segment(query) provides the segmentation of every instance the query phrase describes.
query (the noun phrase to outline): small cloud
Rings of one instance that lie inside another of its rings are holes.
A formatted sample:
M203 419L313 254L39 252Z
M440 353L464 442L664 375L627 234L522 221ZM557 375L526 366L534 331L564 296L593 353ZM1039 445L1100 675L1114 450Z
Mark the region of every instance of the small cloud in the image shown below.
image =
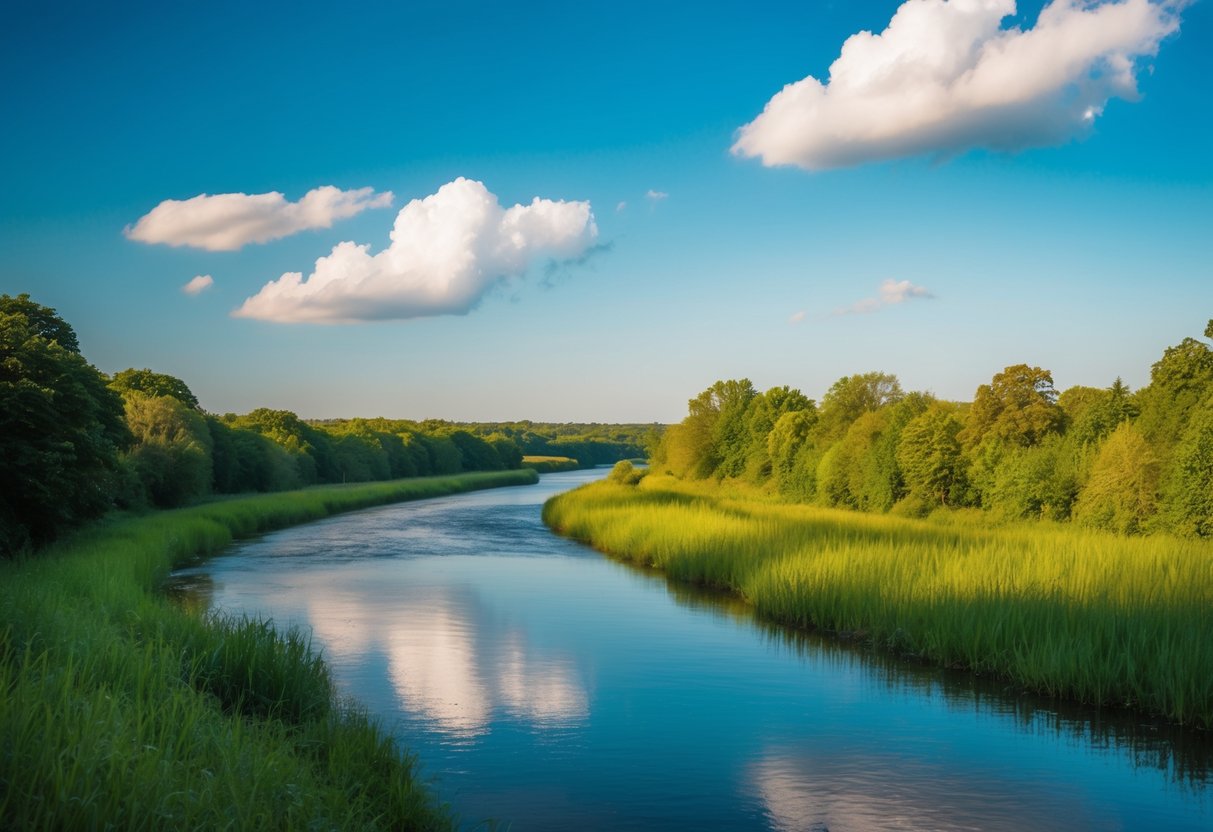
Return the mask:
M654 203L662 201L668 198L669 194L665 192L651 189L646 192L645 197L647 199Z
M235 311L232 316L284 322L345 323L379 320L395 320L469 312L495 284L526 272L532 264L550 259L567 264L594 253L598 231L589 202L535 199L529 204L505 208L481 182L459 177L423 199L412 199L397 215L387 248L373 255L369 245L342 241L317 262L306 280L301 272L289 272L270 282Z
M897 305L916 298L931 299L935 297L925 287L913 285L909 280L895 281L891 279L886 279L880 284L878 297L861 299L850 306L835 310L833 314L837 316L852 314L868 314L886 306Z
M181 287L181 291L190 296L195 296L208 289L212 286L214 282L211 275L208 274L204 275L197 275Z
M627 208L627 201L619 201L615 209L617 213L622 212Z
M345 191L329 185L310 190L297 202L289 202L278 192L251 195L240 193L210 195L202 194L186 200L165 200L123 232L128 239L145 243L192 247L212 251L235 251L250 243L263 243L307 230L331 227L335 221L352 217L368 209L391 207L394 195L390 192L376 193L370 187Z
M795 326L801 324L804 320L806 316L806 310L801 310L792 314L788 319L788 324Z
M1157 54L1161 41L1179 30L1181 12L1192 0L1054 0L1045 5L1032 28L1002 28L1002 20L1016 13L1016 0L908 0L899 7L882 33L860 32L846 39L824 82L810 75L782 88L753 121L739 129L731 152L744 157L759 157L765 166L792 165L813 171L923 154L948 155L979 147L1002 151L1057 144L1087 132L1110 99L1137 100L1137 61Z

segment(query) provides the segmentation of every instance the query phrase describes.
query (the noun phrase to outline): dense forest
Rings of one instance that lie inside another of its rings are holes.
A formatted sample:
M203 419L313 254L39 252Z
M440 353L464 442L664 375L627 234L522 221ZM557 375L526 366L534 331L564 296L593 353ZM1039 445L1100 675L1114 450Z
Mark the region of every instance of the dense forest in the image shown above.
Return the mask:
M8 554L48 542L61 532L114 508L177 507L214 494L278 491L316 484L376 481L398 478L520 468L525 454L548 454L572 457L585 467L643 455L653 426L550 425L525 422L484 425L384 419L308 421L289 411L260 408L244 415L207 413L184 380L147 369L128 369L108 376L86 362L72 327L52 310L23 295L0 297L0 553Z
M1007 367L977 389L972 403L942 401L928 393L904 391L896 377L879 371L849 376L837 380L818 403L786 385L759 394L748 379L719 381L690 401L688 417L667 431L654 454L654 468L686 477L747 480L778 491L794 500L867 511L922 516L942 508L979 508L1001 518L1037 518L1065 521L1126 534L1164 531L1183 536L1213 537L1213 348L1191 336L1168 348L1152 368L1150 384L1133 392L1117 378L1108 388L1077 386L1057 392L1050 371L1023 364ZM1203 335L1213 340L1212 320Z

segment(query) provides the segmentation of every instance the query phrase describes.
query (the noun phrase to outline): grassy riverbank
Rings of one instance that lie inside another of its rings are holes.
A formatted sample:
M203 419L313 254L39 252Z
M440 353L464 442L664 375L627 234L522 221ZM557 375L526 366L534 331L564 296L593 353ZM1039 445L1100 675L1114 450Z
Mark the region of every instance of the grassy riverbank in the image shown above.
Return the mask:
M599 482L549 500L543 518L554 529L621 558L663 570L671 579L711 585L741 594L762 615L797 627L820 628L870 639L874 644L948 665L1002 676L1033 690L1088 703L1132 707L1195 727L1213 729L1213 543L1160 537L1126 538L1043 523L992 528L963 514L933 522L780 503L755 493L650 476L638 486Z
M448 812L415 776L411 759L359 708L336 699L326 665L310 652L306 637L296 632L278 633L268 623L189 615L156 592L173 566L218 551L238 537L369 506L498 486L533 483L537 474L524 470L318 488L221 500L180 510L108 520L82 531L27 562L0 562L0 827L18 829L154 829L171 828L444 829L454 827Z
M536 470L539 474L576 470L581 468L579 461L570 457L527 455L522 457L522 466Z

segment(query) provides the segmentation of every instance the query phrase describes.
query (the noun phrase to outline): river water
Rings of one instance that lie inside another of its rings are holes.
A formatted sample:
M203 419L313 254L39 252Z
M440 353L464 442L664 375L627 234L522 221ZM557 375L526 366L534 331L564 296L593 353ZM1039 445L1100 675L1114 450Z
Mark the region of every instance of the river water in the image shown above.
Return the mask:
M546 474L538 485L499 489L365 510L251 539L175 577L175 588L198 603L310 629L340 688L379 716L419 758L421 770L470 830L488 819L512 830L954 830L1213 830L1213 743L1207 734L1181 731L1131 715L1095 711L1023 695L964 673L935 669L764 624L731 599L678 587L550 533L539 520L543 500L605 472Z

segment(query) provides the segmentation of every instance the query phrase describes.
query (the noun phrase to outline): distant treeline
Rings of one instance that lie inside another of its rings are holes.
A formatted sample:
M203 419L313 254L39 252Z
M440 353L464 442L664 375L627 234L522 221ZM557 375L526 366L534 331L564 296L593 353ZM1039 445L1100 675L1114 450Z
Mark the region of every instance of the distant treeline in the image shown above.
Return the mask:
M176 507L212 494L278 491L316 484L376 481L399 478L521 468L524 453L572 456L585 466L645 455L641 444L652 426L506 424L490 425L380 419L305 421L290 411L261 408L243 415L206 413L184 380L145 369L127 369L109 378L84 360L72 327L52 310L21 296L0 295L0 554L46 543L62 531L114 508Z
M668 430L654 454L654 468L690 478L733 478L766 485L796 500L869 511L921 516L941 507L976 507L1007 518L1046 518L1129 534L1162 530L1184 536L1213 537L1213 349L1197 338L1185 338L1153 364L1150 384L1134 393L1117 378L1108 388L1076 386L1059 393L1048 370L1022 364L1008 367L978 388L971 404L942 401L928 393L903 391L895 375L873 372L840 378L817 403L786 385L759 394L748 379L720 381L690 401L688 417ZM1213 340L1212 320L1203 335Z

